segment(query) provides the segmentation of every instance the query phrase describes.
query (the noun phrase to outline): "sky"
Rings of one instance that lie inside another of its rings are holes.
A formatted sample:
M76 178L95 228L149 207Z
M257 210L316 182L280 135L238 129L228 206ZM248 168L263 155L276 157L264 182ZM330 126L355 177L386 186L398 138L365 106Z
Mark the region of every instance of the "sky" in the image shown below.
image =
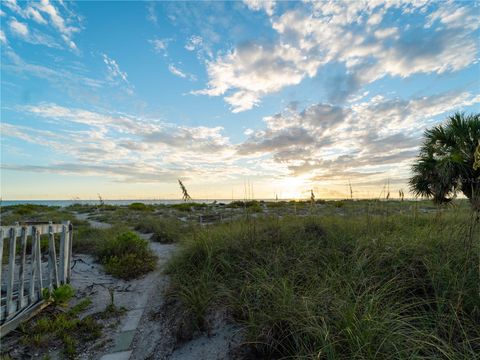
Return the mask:
M241 2L198 2L48 1L26 2L1 0L1 196L3 200L38 199L94 199L100 194L105 199L174 199L182 196L176 179L181 179L194 199L267 198L308 198L312 189L318 198L349 198L351 184L354 198L379 198L388 188L394 198L402 188L408 197L408 178L425 129L440 123L456 111L478 112L480 108L480 80L479 49L480 3L472 1L351 1L283 2L250 0Z

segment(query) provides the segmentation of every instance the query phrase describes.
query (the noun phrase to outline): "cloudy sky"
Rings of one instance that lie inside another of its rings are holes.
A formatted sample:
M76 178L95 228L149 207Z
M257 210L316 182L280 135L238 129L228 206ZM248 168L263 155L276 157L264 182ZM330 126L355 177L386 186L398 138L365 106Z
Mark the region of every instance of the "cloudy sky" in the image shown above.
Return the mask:
M404 188L424 129L438 123L457 110L478 113L480 106L479 30L480 2L417 1L277 2L273 1L215 2L21 2L1 1L1 195L3 199L94 199L99 192L105 199L179 198L177 178L183 179L194 198L275 198L307 197L309 188L325 199L347 197L349 181L356 197L378 197L387 181L393 194Z

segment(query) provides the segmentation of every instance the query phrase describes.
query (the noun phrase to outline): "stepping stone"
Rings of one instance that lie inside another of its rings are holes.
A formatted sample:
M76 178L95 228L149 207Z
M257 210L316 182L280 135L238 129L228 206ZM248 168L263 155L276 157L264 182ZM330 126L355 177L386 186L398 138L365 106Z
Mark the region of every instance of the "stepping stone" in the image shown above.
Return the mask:
M132 342L135 334L135 330L130 330L132 331L127 331L118 333L115 338L115 344L111 352L118 352L125 351L129 349Z
M129 360L132 350L130 350L128 351L118 352L104 355L99 359L101 360Z
M121 332L122 330L122 332L134 330L137 328L143 313L144 309L135 309L127 312L122 322Z

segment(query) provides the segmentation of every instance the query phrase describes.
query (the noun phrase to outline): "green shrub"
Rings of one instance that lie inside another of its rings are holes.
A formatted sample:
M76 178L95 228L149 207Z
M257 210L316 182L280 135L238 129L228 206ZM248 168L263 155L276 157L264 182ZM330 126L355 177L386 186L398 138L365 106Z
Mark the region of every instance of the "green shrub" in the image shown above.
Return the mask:
M135 230L136 230L142 233L152 233L151 239L158 242L165 243L171 243L179 241L183 231L185 231L182 222L181 222L175 218L148 217L141 220L135 225Z
M116 277L121 278L127 280L138 277L148 272L152 271L155 267L156 261L155 257L151 256L143 258L140 257L136 254L126 254L121 257L113 256L109 257L104 261L104 265L106 272Z
M104 265L107 272L115 276L125 279L131 279L142 275L153 270L156 263L156 257L150 250L148 241L142 239L135 233L129 231L107 238L98 245L97 252L97 256L100 261Z
M193 210L200 210L208 207L208 205L204 203L187 202L183 202L185 203L182 203L170 205L170 207L179 211L185 212L189 212Z
M345 206L345 202L343 201L334 201L333 204L334 207L339 208L343 208Z
M249 201L233 201L225 206L228 208L245 208L250 212L261 212L264 210L263 209L259 202L255 200L251 200Z
M130 210L139 211L153 211L154 208L152 206L144 204L145 203L135 202L130 204L129 203L128 207Z

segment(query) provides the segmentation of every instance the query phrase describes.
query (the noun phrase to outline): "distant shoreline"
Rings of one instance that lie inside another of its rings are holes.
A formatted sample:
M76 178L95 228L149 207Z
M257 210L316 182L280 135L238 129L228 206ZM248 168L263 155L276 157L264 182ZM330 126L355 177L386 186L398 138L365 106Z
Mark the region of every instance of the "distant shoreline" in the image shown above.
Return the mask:
M66 207L74 204L95 205L101 204L98 199L93 199L91 200L4 200L0 201L0 206L27 205L25 204ZM180 199L142 199L108 200L104 199L103 203L107 205L127 205L138 202L148 204L159 204L170 205L183 203L184 201ZM285 201L310 201L306 198L304 199L226 199L195 199L189 200L189 202L198 203L205 203L210 204L215 202L228 204L234 201L253 201L251 200L268 202ZM333 201L345 201L350 199L334 198L336 199L320 199L318 200ZM354 201L369 200L378 200L385 201L386 199L363 198L361 199L353 199ZM405 201L421 201L426 199L405 198ZM389 201L400 201L396 198L390 198Z

